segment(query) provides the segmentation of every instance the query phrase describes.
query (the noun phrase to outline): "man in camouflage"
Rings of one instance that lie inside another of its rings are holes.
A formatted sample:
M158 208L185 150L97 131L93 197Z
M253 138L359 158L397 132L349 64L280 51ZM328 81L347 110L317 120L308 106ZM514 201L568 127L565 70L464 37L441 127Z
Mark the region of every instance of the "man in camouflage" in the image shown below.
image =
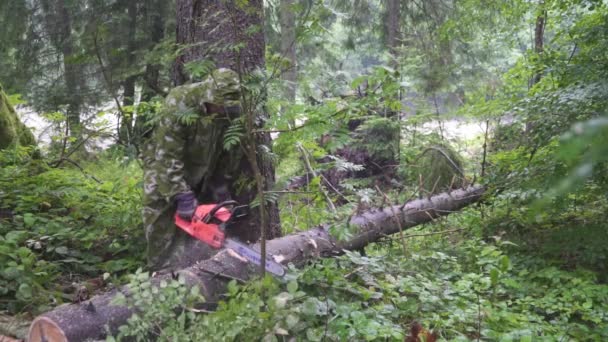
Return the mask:
M143 218L148 248L148 263L153 270L169 267L185 267L200 259L211 256L213 252L211 248L203 243L190 237L173 223L175 213L186 219L190 219L200 198L207 195L218 185L223 182L222 175L234 175L238 168L241 157L238 146L230 151L223 150L223 136L231 121L240 113L238 75L229 69L217 69L201 82L180 86L173 89L166 98L160 121L148 143L143 147L144 175L144 201ZM225 189L215 196L214 200L220 201L229 198L228 194Z

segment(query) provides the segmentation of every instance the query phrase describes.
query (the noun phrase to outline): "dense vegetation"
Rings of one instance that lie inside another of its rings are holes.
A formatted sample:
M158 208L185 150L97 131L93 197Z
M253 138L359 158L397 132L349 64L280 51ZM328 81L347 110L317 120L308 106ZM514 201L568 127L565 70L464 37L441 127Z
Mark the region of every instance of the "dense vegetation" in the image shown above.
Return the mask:
M345 222L354 213L473 184L483 184L487 190L482 202L463 211L369 245L366 249L333 258L313 260L302 269L291 267L285 279L266 278L244 283L233 280L224 299L211 313L194 305L204 299L178 279L152 287L145 266L145 241L140 212L142 172L138 154L142 140L153 127L163 97L170 87L172 62L185 47L175 43L174 1L89 1L7 1L0 4L0 78L8 99L22 114L34 109L49 127L35 147L15 140L0 152L0 316L24 321L61 303L85 301L90 295L128 283L135 294L122 302L144 309L109 340L134 336L139 339L184 340L405 340L414 321L446 340L608 341L608 146L608 8L604 1L586 0L494 1L462 0L396 1L312 1L274 0L265 2L266 67L247 84L251 91L267 92L265 129L276 134L270 154L278 176L274 191L265 200L278 202L284 235L328 222L335 237L346 240L355 233ZM204 59L184 66L194 81L208 73L212 65ZM227 147L244 139L246 126L233 126L220 143ZM452 126L459 120L481 128L476 134L454 134ZM307 180L294 191L294 177L304 175ZM281 72L297 63L296 76ZM0 324L0 336L15 331ZM292 29L296 40L284 42Z

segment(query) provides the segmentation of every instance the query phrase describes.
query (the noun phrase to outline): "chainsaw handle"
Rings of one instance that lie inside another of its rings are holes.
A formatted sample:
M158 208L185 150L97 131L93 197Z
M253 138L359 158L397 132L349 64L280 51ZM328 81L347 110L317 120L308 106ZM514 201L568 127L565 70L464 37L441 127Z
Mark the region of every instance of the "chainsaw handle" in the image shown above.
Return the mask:
M227 200L229 201L225 201L218 204L203 218L203 222L205 223L209 223L210 221L215 215L218 210L224 207L225 207L238 204L238 202L233 200Z

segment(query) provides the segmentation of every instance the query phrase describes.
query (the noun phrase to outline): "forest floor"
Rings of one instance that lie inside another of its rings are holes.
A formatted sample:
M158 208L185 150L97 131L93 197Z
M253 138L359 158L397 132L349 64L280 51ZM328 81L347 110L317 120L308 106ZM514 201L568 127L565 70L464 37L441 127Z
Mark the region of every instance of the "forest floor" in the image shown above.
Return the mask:
M364 255L349 252L340 257L316 261L299 270L292 268L284 282L268 279L229 286L229 292L214 313L206 315L189 314L186 328L172 324L183 319L176 316L183 304L181 300L167 301L164 307L144 307L145 319L133 321L121 331L124 336L161 326L166 333L175 333L175 340L276 340L288 335L304 340L403 340L410 332L410 326L416 321L448 340L463 341L480 339L506 341L608 341L608 289L605 266L606 246L597 243L607 234L602 222L604 202L597 202L596 208L576 206L543 219L529 217L530 208L518 202L519 191L506 192L492 200L406 232L405 241L391 237L368 246ZM127 276L143 265L144 242L139 215L141 204L140 192L141 170L134 162L125 166L123 158L114 158L110 150L100 160L82 163L86 173L102 180L101 185L75 168L51 169L32 176L29 164L18 164L0 170L0 177L15 180L6 198L15 200L17 215L12 225L5 226L7 239L0 241L0 261L9 266L0 276L7 293L0 298L7 313L0 317L0 323L19 312L29 314L18 319L23 326L36 313L47 310L62 302L70 302L83 286L95 294L110 285L136 281ZM455 140L469 165L478 165L485 124L460 120L447 120L440 123L428 123L423 129L443 131L448 140ZM285 228L290 229L296 215L300 226L322 222L328 218L325 204L323 199L282 214Z

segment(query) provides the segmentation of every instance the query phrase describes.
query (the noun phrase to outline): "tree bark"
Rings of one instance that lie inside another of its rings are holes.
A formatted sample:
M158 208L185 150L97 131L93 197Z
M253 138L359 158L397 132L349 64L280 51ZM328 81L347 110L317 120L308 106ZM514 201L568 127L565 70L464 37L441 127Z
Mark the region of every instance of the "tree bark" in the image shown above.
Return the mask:
M370 210L349 219L349 227L358 227L358 232L353 239L343 242L335 240L328 232L328 226L322 226L303 232L268 241L268 253L276 260L284 264L291 263L301 267L307 261L320 257L329 257L341 254L343 250L357 250L381 238L459 210L480 199L485 189L478 186L437 195L430 198L414 200L405 204L379 209ZM134 311L124 306L111 305L112 301L119 291L128 296L128 289L124 288L94 297L90 301L78 304L63 305L36 318L29 329L29 342L43 341L43 335L49 341L80 341L88 339L102 339L106 333L106 325L111 333L116 333L119 326L123 325ZM225 291L228 282L233 278L246 280L258 273L258 268L233 257L227 250L222 250L212 258L198 263L179 272L190 286L198 285L207 303L216 302ZM162 279L171 279L172 274L164 273L155 275L152 279L154 284L158 284Z
M145 44L143 48L150 50L154 49L165 37L165 28L167 12L169 11L169 3L165 0L147 0L143 2L142 7L143 27L147 35ZM151 62L146 64L143 76L141 102L150 102L155 96L166 97L167 94L161 81L161 72L160 63L153 63ZM144 115L138 115L135 119L133 129L138 145L151 136L152 130L146 124L150 118Z
M401 14L400 10L401 4L401 0L387 0L388 20L387 43L391 56L391 60L390 64L395 70L399 70L399 46L401 42ZM387 134L391 134L396 147L394 153L393 160L388 160L395 165L400 165L400 159L401 149L400 149L401 133L400 124L398 129L392 132L387 132ZM390 116L399 123L400 119L400 112L391 112ZM400 92L397 96L396 100L401 101L401 95Z
M387 31L387 43L388 47L393 59L390 64L394 67L398 67L398 48L400 41L400 0L387 0L386 8L388 12Z
M216 67L223 67L246 73L265 66L265 41L262 29L263 19L263 0L250 0L244 5L239 5L239 1L231 0L224 1L210 0L177 0L176 7L177 16L176 43L186 47L177 59L173 71L173 80L175 85L185 84L190 79L183 65L190 62L208 60L213 61Z
M176 4L177 19L176 41L185 48L174 64L172 76L175 85L180 85L190 80L184 66L190 62L207 60L213 62L215 67L223 67L231 69L244 76L257 69L265 69L265 43L263 31L263 0L250 0L246 2L231 0L224 1L210 0L178 0ZM243 221L234 228L235 235L246 241L257 241L260 236L260 217L258 210L254 210L248 221ZM279 214L277 204L266 202L266 211L268 215L266 236L270 239L281 236ZM258 154L258 165L264 177L266 190L272 189L275 182L274 167L268 157L264 158ZM253 181L254 177L251 165L244 155L241 161L240 174L234 175L212 174L211 179L231 179L236 181L243 176L248 180ZM236 184L229 184L234 199L242 203L251 203L256 197L257 193L255 185L236 194ZM271 140L268 132L256 136L257 146L264 145L269 148ZM257 113L256 125L260 128L267 119L267 113Z
M297 68L296 45L296 34L294 6L295 0L281 0L280 9L281 41L281 53L282 57L288 60L289 64L288 68L283 71L281 76L285 83L284 97L288 101L293 103L295 100L297 81Z
M147 0L144 4L143 10L145 13L145 24L144 26L148 34L148 40L149 44L146 48L152 49L165 38L165 17L169 7L166 0ZM149 101L155 96L166 97L167 94L160 83L160 67L156 64L148 63L146 67L144 75L145 82L142 91L142 101Z
M546 17L547 13L544 7L544 2L541 2L540 6L542 6L541 14L537 16L536 20L535 29L534 49L535 53L539 56L543 54L544 48L544 34L546 22ZM530 88L539 83L542 77L542 71L538 70L532 77L530 81Z
M81 69L80 66L70 60L74 55L74 48L72 38L72 19L65 0L43 0L41 3L44 13L45 19L45 27L48 32L54 47L58 50L61 55L64 75L65 92L63 100L67 105L67 122L71 136L78 136L80 129L80 111L82 103L79 78Z
M136 56L137 42L136 38L137 22L137 1L133 0L127 0L126 3L128 21L126 42L127 56L126 60L128 69L136 63ZM125 145L131 145L133 142L134 129L133 128L133 112L132 110L127 113L122 113L119 138L119 142ZM134 104L135 88L137 77L136 75L130 75L123 81L123 108L131 106Z
M545 4L542 0L539 5L540 7L540 14L536 18L535 30L534 35L534 50L538 57L540 58L544 50L544 33L545 29L547 12L545 8ZM537 69L529 80L528 89L530 89L540 82L542 78L542 70ZM531 135L530 134L534 128L535 124L528 121L525 125L525 131L527 135Z

